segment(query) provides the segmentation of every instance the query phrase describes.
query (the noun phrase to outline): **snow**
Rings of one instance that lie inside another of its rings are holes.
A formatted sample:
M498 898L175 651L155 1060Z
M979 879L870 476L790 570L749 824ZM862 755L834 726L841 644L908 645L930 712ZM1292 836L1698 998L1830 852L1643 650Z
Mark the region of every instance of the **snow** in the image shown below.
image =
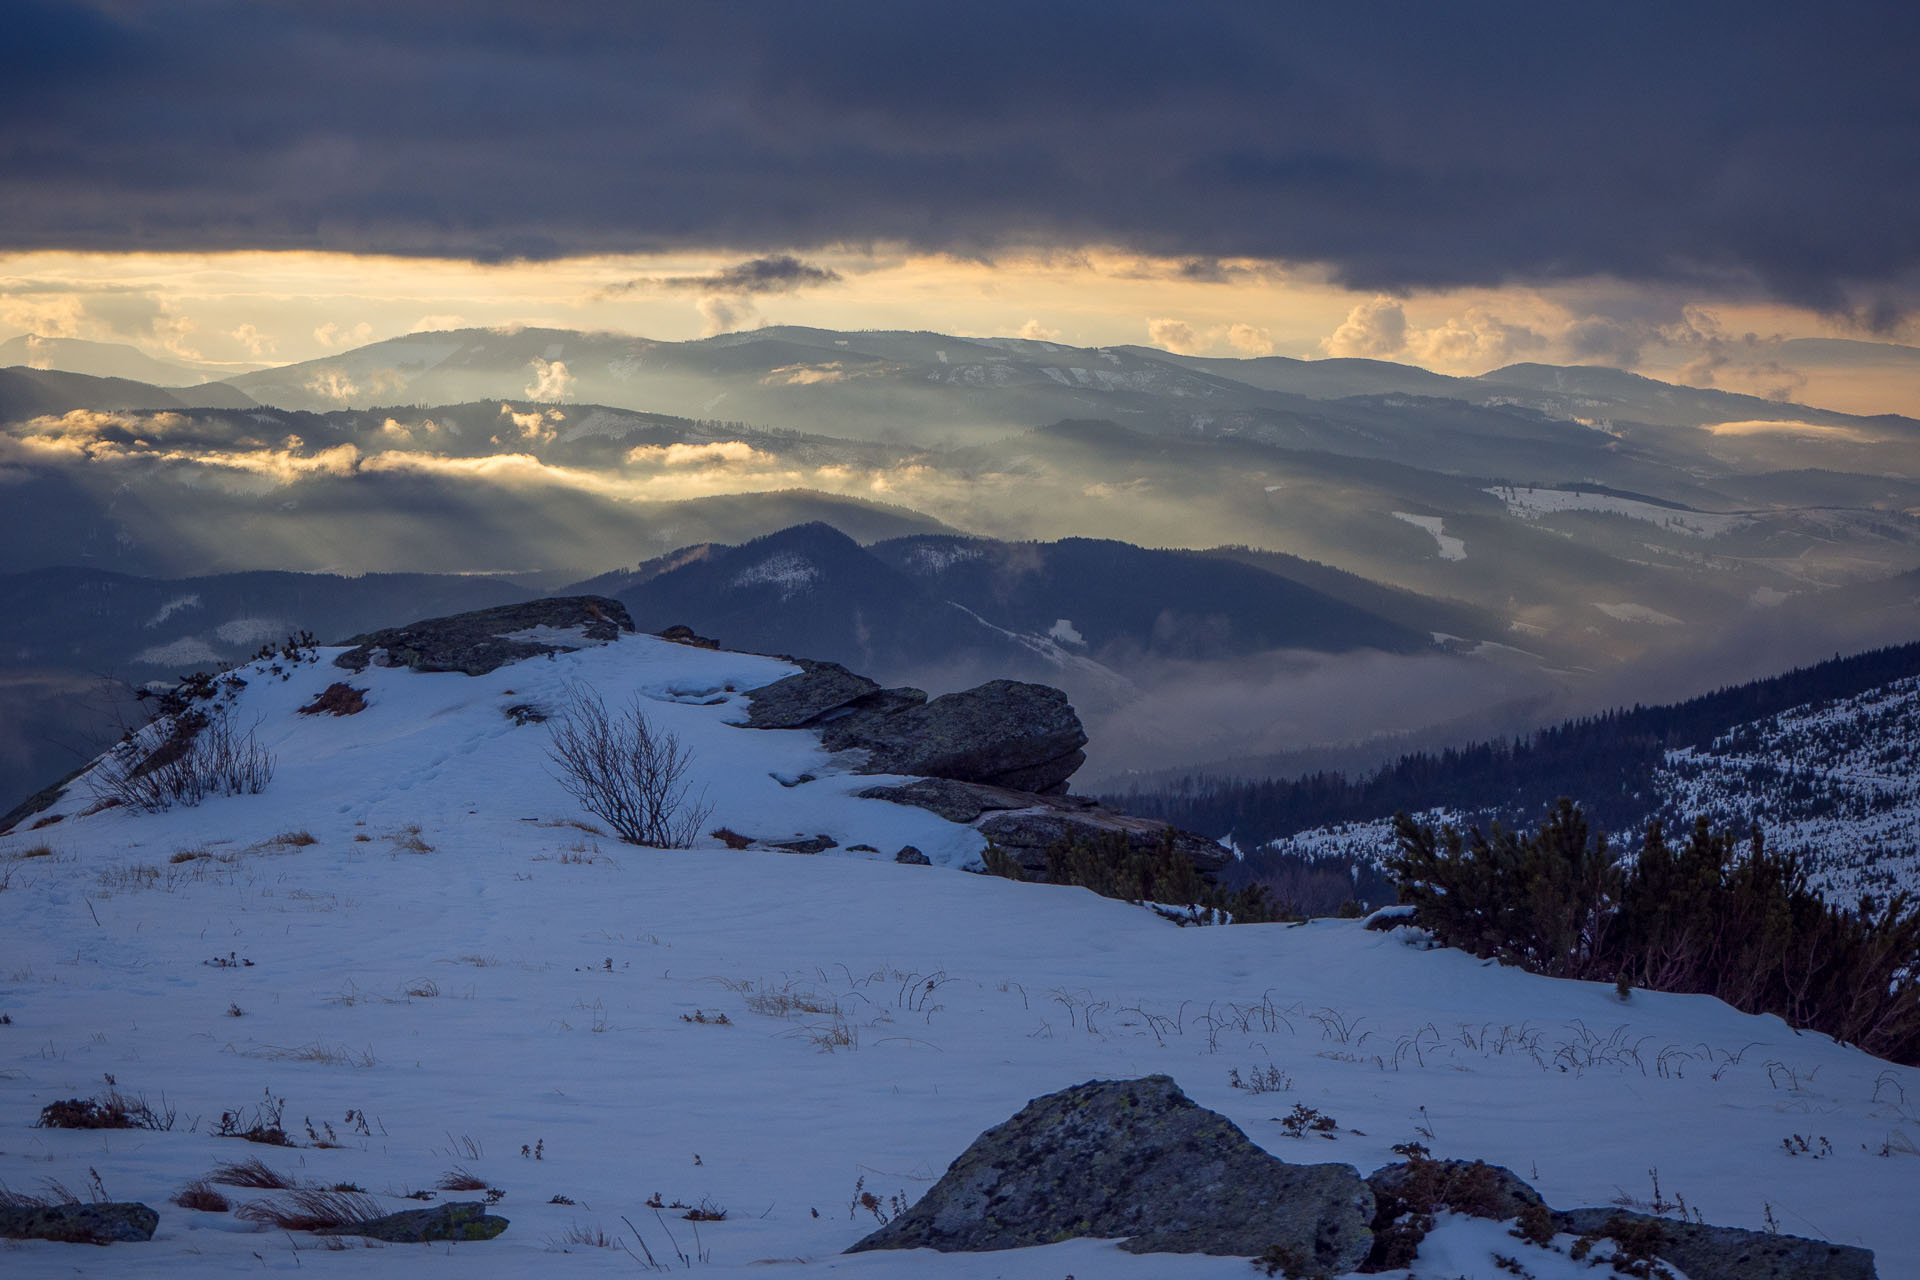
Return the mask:
M980 547L961 542L945 543L930 542L915 544L909 548L906 559L919 572L935 575L943 573L955 564L982 559L986 553Z
M1563 489L1502 486L1488 487L1483 491L1501 499L1513 515L1530 519L1571 511L1584 511L1618 515L1654 524L1666 530L1703 538L1713 538L1754 523L1752 517L1742 513L1708 513L1606 494Z
M794 552L781 552L743 570L734 577L731 584L735 589L769 584L777 587L783 602L808 589L809 585L821 576L820 568L804 557Z
M1397 519L1423 529L1435 539L1438 554L1441 559L1451 561L1462 561L1467 558L1464 539L1444 534L1444 523L1442 517L1424 516L1397 511L1391 513Z
M257 617L243 617L226 621L216 628L215 634L225 644L242 646L286 638L289 629L286 623L277 619Z
M195 637L186 637L162 645L146 647L133 655L131 661L136 664L160 667L217 667L221 662L221 658L206 641Z
M1648 1194L1648 1170L1714 1222L1759 1228L1770 1208L1788 1230L1877 1248L1881 1276L1920 1274L1920 1220L1899 1210L1920 1190L1920 1074L1708 1000L1546 979L1343 921L1188 929L1084 891L961 874L980 837L921 810L853 797L882 779L852 774L808 732L738 728L746 690L793 672L784 661L629 638L469 677L373 668L352 677L369 706L354 717L300 717L294 710L343 674L328 662L243 667L234 713L279 759L267 791L158 814L93 812L84 782L54 806L60 822L0 838L0 1177L19 1192L89 1182L162 1211L154 1241L95 1250L31 1242L0 1253L6 1276L196 1277L262 1271L360 1277L633 1275L633 1257L565 1241L574 1227L698 1256L697 1273L724 1276L1227 1278L1253 1275L1244 1259L1129 1255L1099 1240L987 1255L839 1254L876 1225L853 1191L916 1199L976 1135L1038 1096L1085 1080L1164 1072L1281 1158L1378 1167L1418 1134L1437 1154L1504 1163L1566 1208ZM519 702L553 710L581 682L621 707L632 694L691 751L712 822L763 838L827 832L841 848L813 858L746 849L642 850L581 829L589 820L548 773L545 730L502 714ZM248 1156L314 1183L357 1182L392 1209L460 1164L505 1191L506 1234L481 1245L326 1250L321 1241L167 1203L185 1181ZM1444 1220L1412 1276L1499 1280L1499 1252L1546 1280L1602 1275L1512 1240L1498 1224ZM105 1078L179 1114L170 1133L33 1130L41 1106L103 1090ZM281 1098L295 1150L211 1136L222 1111L249 1108ZM1288 1139L1274 1118L1299 1101L1338 1118L1334 1139ZM1231 1088L1227 1073L1274 1063L1293 1080L1283 1098ZM643 1204L653 1194L730 1211L700 1228ZM749 997L785 990L821 1012L755 1013ZM1789 1156L1781 1141L1794 1132L1830 1139L1831 1157ZM890 852L909 842L945 866L896 866ZM337 1150L307 1145L307 1120L339 1137Z
M158 626L176 613L189 608L198 608L201 604L201 596L197 593L189 593L174 598L164 603L146 623L146 627L150 629Z
M1658 626L1672 626L1683 625L1682 620L1647 606L1631 602L1611 603L1594 602L1594 607L1614 620Z

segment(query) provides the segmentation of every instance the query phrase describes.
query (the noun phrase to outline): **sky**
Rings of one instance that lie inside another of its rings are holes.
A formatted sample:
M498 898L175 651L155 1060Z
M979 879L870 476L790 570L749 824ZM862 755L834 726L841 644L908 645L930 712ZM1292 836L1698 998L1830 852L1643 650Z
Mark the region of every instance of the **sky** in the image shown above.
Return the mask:
M771 322L1042 337L1086 345L1135 342L1216 355L1371 356L1471 374L1519 360L1610 364L1672 379L1863 411L1920 411L1920 165L1920 82L1907 64L1920 24L1911 6L1412 4L1286 7L1254 4L740 3L669 6L597 3L14 0L0 72L0 339L20 332L119 341L208 372L305 359L418 329L527 323L688 338Z

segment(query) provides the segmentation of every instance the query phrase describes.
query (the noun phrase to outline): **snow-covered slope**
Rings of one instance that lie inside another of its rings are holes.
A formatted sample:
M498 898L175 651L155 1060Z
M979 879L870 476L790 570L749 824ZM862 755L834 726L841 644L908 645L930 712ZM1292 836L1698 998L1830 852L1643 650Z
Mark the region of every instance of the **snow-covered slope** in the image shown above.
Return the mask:
M62 820L0 838L0 1180L17 1193L90 1185L162 1210L155 1240L98 1250L37 1243L0 1248L5 1275L197 1276L252 1273L475 1277L634 1274L637 1258L594 1236L715 1276L1246 1277L1245 1259L1130 1255L1097 1240L979 1256L839 1252L876 1225L857 1193L915 1200L974 1136L1038 1095L1092 1078L1165 1073L1283 1159L1381 1166L1401 1142L1509 1165L1563 1208L1665 1192L1717 1223L1782 1229L1876 1248L1882 1277L1920 1274L1920 1075L1709 1000L1546 980L1342 922L1181 930L1148 911L1085 893L959 873L980 838L929 813L851 797L874 780L825 755L810 732L743 730L739 692L791 672L783 662L627 637L614 644L515 663L482 677L369 668L365 711L339 718L295 712L342 673L326 661L243 668L233 716L277 757L265 792L159 813L93 812L84 780L47 814ZM505 714L509 706L555 706L573 681L593 685L617 707L632 693L690 749L717 827L773 839L820 833L879 852L809 857L723 847L646 851L600 836L547 770L546 729ZM189 1180L249 1156L305 1183L356 1183L394 1209L459 1165L499 1190L510 1229L491 1243L347 1249L167 1202ZM1471 1222L1446 1223L1415 1275L1500 1277L1493 1252L1515 1255L1540 1280L1600 1274ZM110 1084L178 1115L167 1132L36 1130L39 1108ZM213 1136L225 1111L246 1119L282 1107L292 1150ZM1338 1119L1331 1137L1289 1138L1277 1120L1299 1102ZM727 1211L698 1226L650 1199ZM891 852L911 842L945 867L894 865Z

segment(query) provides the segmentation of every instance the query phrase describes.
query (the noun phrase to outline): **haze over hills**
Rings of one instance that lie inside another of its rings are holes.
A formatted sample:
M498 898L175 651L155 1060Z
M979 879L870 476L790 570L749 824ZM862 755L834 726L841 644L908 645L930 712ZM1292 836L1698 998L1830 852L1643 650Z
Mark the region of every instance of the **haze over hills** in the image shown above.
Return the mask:
M1042 341L783 326L682 343L542 329L429 332L230 380L255 405L185 407L178 391L28 370L0 372L0 472L9 508L0 572L75 566L160 578L268 570L504 574L539 590L654 561L655 582L612 574L605 589L741 644L857 661L907 682L939 688L983 672L1053 672L1108 721L1102 772L1349 749L1459 720L1494 727L1606 705L1637 680L1666 697L1819 654L1908 639L1920 620L1913 593L1875 588L1920 570L1920 435L1906 418L1859 418L1595 369L1513 365L1479 378L1451 378L1377 360L1198 359L1142 347L1083 349ZM841 572L724 603L726 549L813 521L865 545L822 552ZM1372 631L1316 632L1336 602L1373 618ZM949 559L954 534L990 536L980 557ZM1199 563L1155 550L1226 549ZM157 647L127 636L116 653Z
M0 368L16 365L43 370L59 370L93 376L144 382L164 387L191 388L237 371L196 361L194 366L155 359L131 344L102 342L68 337L47 337L34 334L20 334L0 343Z

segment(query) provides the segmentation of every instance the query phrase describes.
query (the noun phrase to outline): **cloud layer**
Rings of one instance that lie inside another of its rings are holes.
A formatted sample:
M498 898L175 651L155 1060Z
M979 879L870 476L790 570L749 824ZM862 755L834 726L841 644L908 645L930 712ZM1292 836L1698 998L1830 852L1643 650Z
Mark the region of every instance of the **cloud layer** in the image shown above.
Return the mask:
M1015 244L1116 244L1159 255L1326 262L1342 284L1388 290L1599 276L1743 289L1886 323L1920 291L1920 89L1907 60L1920 41L1920 9L1894 4L1621 6L1510 4L1286 9L1225 3L980 3L942 15L891 0L808 7L763 0L724 5L638 6L615 0L538 7L432 0L299 6L216 0L181 6L19 0L0 59L0 248L328 248L495 260L717 245L760 255L874 241L984 253ZM717 298L755 292L746 280L688 282Z

